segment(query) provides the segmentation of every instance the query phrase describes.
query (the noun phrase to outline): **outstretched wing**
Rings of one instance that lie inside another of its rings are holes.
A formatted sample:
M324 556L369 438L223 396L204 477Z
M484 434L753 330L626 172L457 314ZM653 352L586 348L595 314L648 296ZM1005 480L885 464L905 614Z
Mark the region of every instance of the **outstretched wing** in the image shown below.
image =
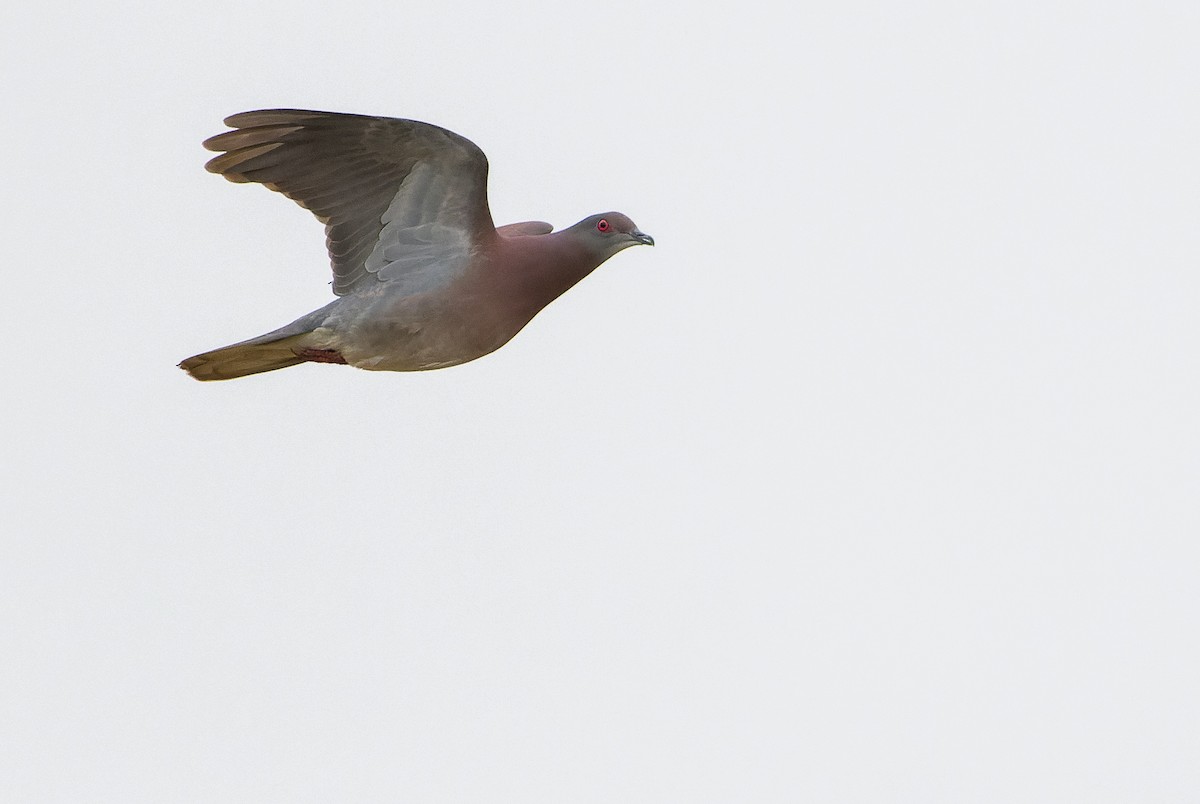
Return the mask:
M380 279L407 278L423 285L463 268L474 250L495 232L486 198L487 159L471 141L440 127L409 120L304 110L260 110L233 115L223 122L235 129L204 141L206 149L226 152L210 160L205 168L235 182L256 182L284 194L311 211L326 225L327 245L332 264L334 294L345 295L371 275Z

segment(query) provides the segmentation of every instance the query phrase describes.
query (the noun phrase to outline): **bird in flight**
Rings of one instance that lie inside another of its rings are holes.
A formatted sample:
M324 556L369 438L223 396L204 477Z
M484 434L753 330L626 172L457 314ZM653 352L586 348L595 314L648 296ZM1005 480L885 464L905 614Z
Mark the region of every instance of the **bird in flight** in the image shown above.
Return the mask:
M279 109L238 113L223 121L233 129L204 141L206 149L221 152L205 168L236 183L256 182L293 199L325 224L327 248L332 265L334 301L270 333L185 359L178 365L198 380L225 380L311 362L346 364L367 370L418 371L462 364L492 352L512 339L538 312L621 249L655 241L619 211L596 214L556 233L550 223L531 221L494 227L486 196L487 159L474 143L443 128L411 120L316 111Z

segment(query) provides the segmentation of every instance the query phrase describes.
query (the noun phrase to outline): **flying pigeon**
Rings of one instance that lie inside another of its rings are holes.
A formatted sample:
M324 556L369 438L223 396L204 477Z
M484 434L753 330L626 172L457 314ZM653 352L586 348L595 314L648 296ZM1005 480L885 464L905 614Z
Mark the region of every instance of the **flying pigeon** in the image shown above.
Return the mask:
M187 358L178 365L198 380L225 380L311 362L346 364L371 371L419 371L459 365L490 353L507 343L541 310L617 252L634 245L655 243L621 212L598 213L556 233L550 223L531 221L494 227L486 196L487 159L474 143L444 128L411 120L316 111L278 109L244 112L223 121L233 129L204 141L205 148L223 153L207 162L206 169L237 183L256 182L293 199L325 224L336 300L281 328L255 338Z

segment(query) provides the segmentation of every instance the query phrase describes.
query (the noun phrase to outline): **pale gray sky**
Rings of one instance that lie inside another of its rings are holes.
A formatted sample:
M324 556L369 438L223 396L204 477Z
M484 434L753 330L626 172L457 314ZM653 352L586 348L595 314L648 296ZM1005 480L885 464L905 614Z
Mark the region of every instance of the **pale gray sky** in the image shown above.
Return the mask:
M0 37L6 289L0 609L0 798L6 801L235 802L299 801L952 802L1188 800L1200 785L1199 515L1200 7L1191 2L584 4L481 9L478 3L218 3L28 4L9 10ZM321 226L286 198L204 173L201 143L230 113L275 105L384 114L436 122L471 138L489 154L494 218L569 224L595 211L622 209L659 243L619 255L549 308L501 352L462 367L421 374L381 374L316 364L226 383L198 384L173 366L183 357L272 329L330 299Z

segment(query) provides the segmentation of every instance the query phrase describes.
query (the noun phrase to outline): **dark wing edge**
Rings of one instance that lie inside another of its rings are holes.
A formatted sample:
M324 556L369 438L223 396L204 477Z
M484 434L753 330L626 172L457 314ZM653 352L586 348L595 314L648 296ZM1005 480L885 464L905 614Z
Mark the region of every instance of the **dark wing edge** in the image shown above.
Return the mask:
M236 113L223 121L234 130L208 138L202 145L208 150L225 152L208 161L205 168L233 182L261 184L296 201L325 224L327 247L334 272L333 293L343 296L368 274L364 264L377 243L384 224L381 218L401 191L405 181L417 165L428 164L444 179L438 185L443 198L425 199L423 203L466 229L476 243L494 236L495 231L487 201L486 186L488 167L486 156L474 143L446 129L417 121L342 113L289 109L273 109Z

